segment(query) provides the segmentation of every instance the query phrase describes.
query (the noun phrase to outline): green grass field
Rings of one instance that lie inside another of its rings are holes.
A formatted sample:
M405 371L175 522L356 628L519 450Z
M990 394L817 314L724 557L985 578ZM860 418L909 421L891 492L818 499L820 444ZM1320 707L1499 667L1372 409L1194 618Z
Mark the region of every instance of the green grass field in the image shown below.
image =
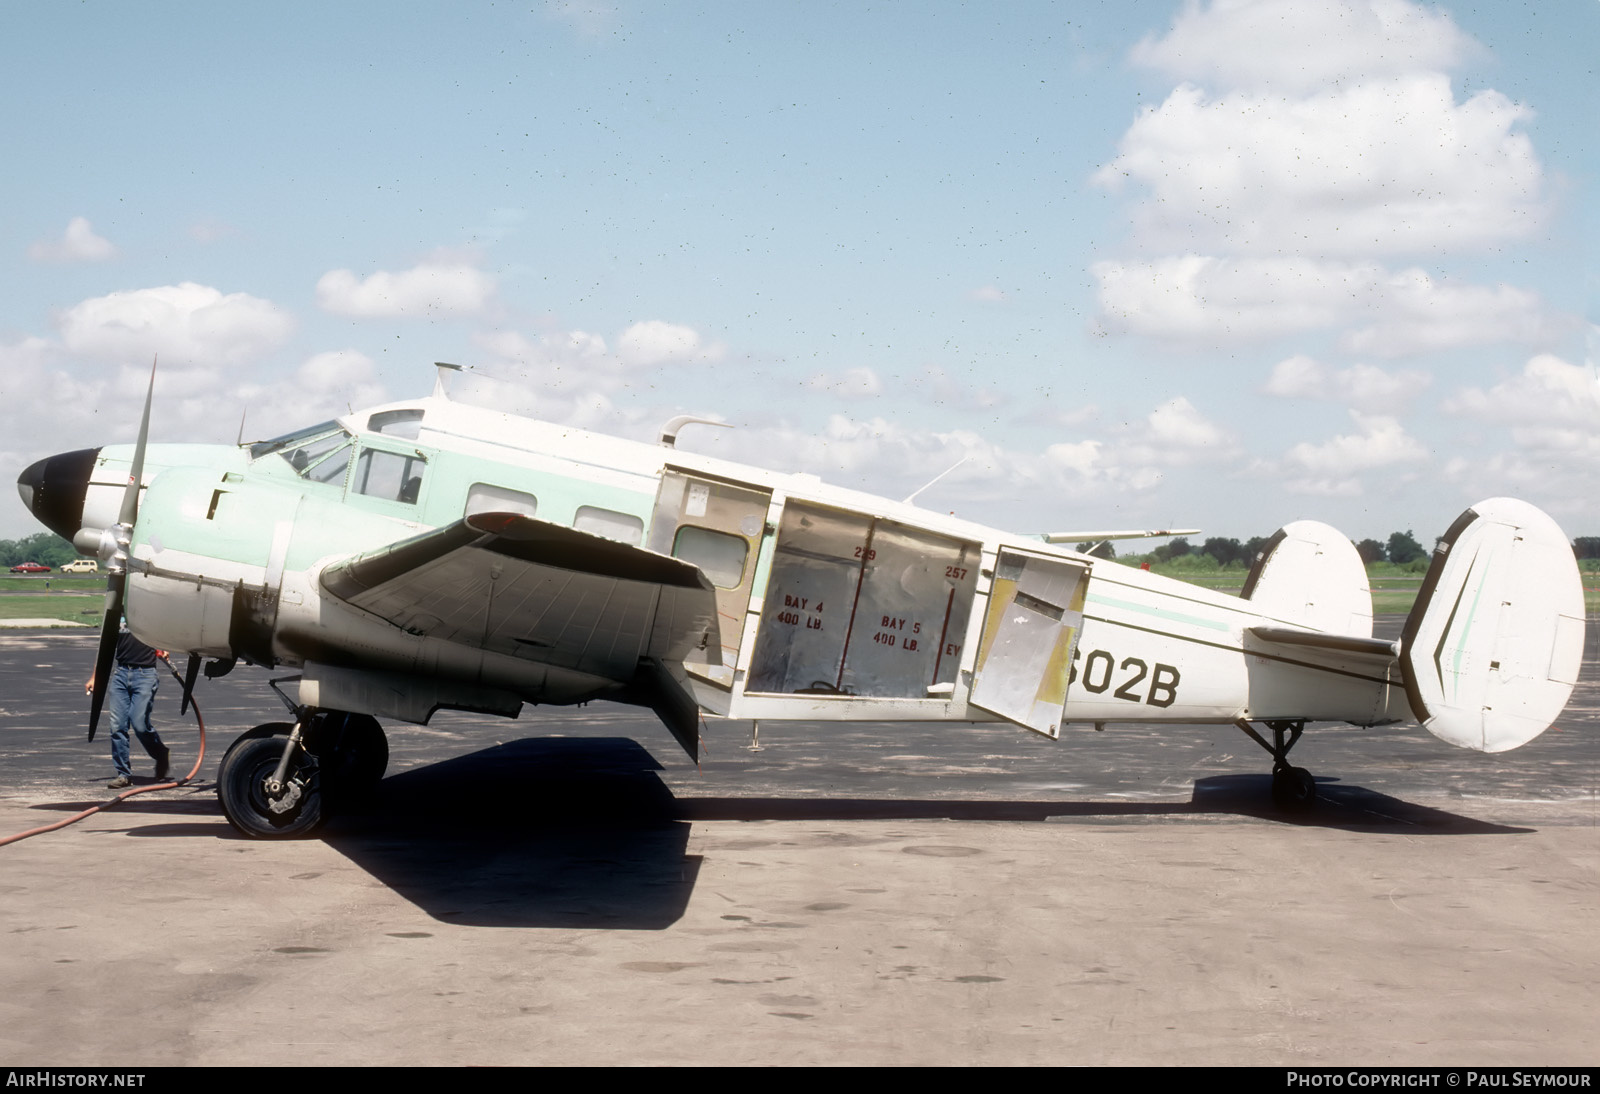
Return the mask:
M103 595L65 592L53 593L45 595L0 595L0 620L40 618L55 619L98 625L104 606Z
M0 575L0 620L39 618L54 619L98 625L104 604L105 575L71 575L51 574L34 576Z
M105 575L66 575L56 574L29 576L0 574L0 592L54 592L59 590L76 591L95 591L103 593L105 589Z
M1378 614L1408 614L1420 589L1424 574L1405 572L1401 567L1381 563L1367 566L1372 593L1374 612ZM1152 572L1232 595L1239 595L1248 572L1246 568L1218 568L1204 569L1155 563ZM1600 567L1591 566L1596 560L1583 560L1587 564L1579 569L1583 581L1586 612L1592 615L1600 612Z

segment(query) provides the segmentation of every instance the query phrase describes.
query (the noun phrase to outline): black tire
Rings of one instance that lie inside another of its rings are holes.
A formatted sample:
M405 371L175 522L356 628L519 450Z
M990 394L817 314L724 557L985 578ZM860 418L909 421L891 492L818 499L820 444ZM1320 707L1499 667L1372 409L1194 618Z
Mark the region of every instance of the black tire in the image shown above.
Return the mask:
M1310 808L1317 799L1316 780L1306 768L1285 766L1274 769L1272 781L1272 794L1274 802L1279 808L1289 812L1301 812Z
M286 773L284 791L276 796L269 794L265 784L275 771L285 748L285 734L261 734L264 725L248 732L235 741L223 758L218 775L218 796L228 821L245 836L266 839L304 838L313 834L325 820L320 774L316 760L297 746Z
M386 736L380 724L372 716L338 711L322 711L315 716L310 733L312 748L320 759L328 792L340 802L361 801L374 791L386 771L389 754Z
M287 737L293 731L293 724L286 722L275 722L258 725L241 734L230 747L229 752L246 739L258 739L274 737Z

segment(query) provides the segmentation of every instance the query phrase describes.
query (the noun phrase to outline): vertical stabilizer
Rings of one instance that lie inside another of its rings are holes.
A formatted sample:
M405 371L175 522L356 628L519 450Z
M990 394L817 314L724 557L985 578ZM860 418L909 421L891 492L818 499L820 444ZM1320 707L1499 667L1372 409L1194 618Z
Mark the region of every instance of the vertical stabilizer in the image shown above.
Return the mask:
M1585 620L1582 587L1573 551L1560 527L1537 507L1514 499L1492 498L1464 511L1441 539L1403 634L1400 661L1409 703L1417 719L1441 740L1463 747L1495 753L1518 747L1542 733L1563 710L1575 685L1583 651Z

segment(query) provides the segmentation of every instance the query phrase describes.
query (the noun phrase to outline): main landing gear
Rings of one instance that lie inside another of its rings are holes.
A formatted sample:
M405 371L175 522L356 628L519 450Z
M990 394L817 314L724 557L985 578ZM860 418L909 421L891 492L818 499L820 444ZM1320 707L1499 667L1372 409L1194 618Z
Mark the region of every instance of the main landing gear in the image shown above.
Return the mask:
M1288 754L1303 733L1305 721L1267 721L1263 723L1274 734L1271 744L1245 720L1241 719L1234 724L1273 756L1272 785L1271 791L1274 803L1285 812L1301 812L1309 809L1316 800L1317 792L1314 778L1307 769L1290 765Z
M220 802L229 822L243 834L256 838L283 839L313 835L337 808L359 800L376 788L388 764L388 745L381 726L371 716L301 707L297 721L266 723L244 733L229 747L221 763L217 785Z

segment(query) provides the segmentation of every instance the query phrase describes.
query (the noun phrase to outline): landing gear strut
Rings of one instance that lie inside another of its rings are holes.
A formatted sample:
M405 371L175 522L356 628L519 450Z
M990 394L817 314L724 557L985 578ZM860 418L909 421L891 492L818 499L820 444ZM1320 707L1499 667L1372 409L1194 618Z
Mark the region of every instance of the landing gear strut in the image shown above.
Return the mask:
M381 726L371 716L301 707L294 722L265 723L245 732L227 749L218 774L218 796L227 819L241 833L256 838L299 838L311 835L328 819L334 808L356 801L370 793L381 779L387 764L388 746Z
M1315 779L1306 768L1292 766L1288 761L1289 753L1304 731L1305 721L1267 721L1263 724L1274 734L1271 744L1245 720L1241 719L1234 724L1273 756L1272 785L1271 791L1274 803L1281 809L1290 812L1300 812L1310 808L1317 798Z

